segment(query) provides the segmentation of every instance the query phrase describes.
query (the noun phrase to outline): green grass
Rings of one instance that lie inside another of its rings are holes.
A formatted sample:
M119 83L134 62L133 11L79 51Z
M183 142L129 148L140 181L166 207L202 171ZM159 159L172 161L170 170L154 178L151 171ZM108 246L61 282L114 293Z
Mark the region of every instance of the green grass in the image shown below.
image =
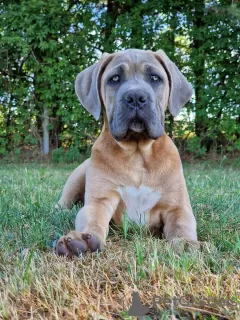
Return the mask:
M57 239L74 227L74 221L78 206L69 211L53 209L60 196L62 188L67 178L76 165L52 165L40 164L18 165L4 164L0 168L0 319L113 319L129 319L122 308L122 298L125 305L129 306L132 291L139 291L142 302L150 307L154 295L170 297L192 294L197 297L217 297L225 300L231 298L240 299L240 175L238 167L225 166L216 162L206 163L184 164L184 170L193 209L197 219L199 240L203 242L203 252L185 252L179 256L174 253L166 241L147 236L142 230L130 232L125 221L122 231L112 230L108 238L106 250L100 254L88 254L85 258L72 261L54 256L52 247ZM184 319L220 319L220 315L228 319L240 319L239 304L233 307L225 306L171 306L166 303L161 303L158 309L149 314L145 319L167 319L177 317Z

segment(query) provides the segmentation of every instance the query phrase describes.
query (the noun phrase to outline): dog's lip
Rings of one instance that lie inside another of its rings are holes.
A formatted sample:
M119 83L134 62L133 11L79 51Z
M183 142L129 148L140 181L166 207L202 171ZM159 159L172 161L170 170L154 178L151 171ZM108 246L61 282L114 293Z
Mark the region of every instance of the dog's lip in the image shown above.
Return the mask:
M131 123L129 127L129 130L131 130L138 133L143 132L141 131L145 130L145 127L144 122L138 119L134 119Z

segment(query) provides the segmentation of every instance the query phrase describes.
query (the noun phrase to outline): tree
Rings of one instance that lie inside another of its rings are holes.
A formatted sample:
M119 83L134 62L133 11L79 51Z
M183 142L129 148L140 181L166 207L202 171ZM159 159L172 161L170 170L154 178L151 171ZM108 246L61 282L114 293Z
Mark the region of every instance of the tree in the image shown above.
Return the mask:
M100 131L101 121L96 123L79 104L74 92L74 83L77 73L97 60L104 51L112 52L133 47L154 50L163 49L184 73L194 86L195 96L177 121L167 114L167 130L170 136L186 141L188 150L201 154L214 146L230 151L240 148L238 140L240 135L239 98L238 94L240 79L237 71L240 59L239 46L240 11L239 4L234 4L229 0L211 1L207 0L185 1L179 0L153 1L114 0L100 1L54 0L50 2L46 0L1 1L0 38L0 88L0 154L4 154L13 150L18 151L27 145L30 150L36 144L44 151L43 136L49 141L51 149L62 147L76 146L80 152L85 152Z

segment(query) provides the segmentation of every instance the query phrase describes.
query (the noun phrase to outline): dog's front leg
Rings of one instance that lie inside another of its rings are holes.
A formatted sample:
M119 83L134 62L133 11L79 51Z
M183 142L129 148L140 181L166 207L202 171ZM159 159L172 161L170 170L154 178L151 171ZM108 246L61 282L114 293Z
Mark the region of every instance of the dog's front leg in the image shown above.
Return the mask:
M86 174L87 169L90 163L90 159L87 159L80 165L74 170L67 180L63 189L62 195L57 205L55 206L58 208L66 208L70 209L72 206L80 201L83 203L84 201L85 186Z
M174 248L178 250L183 249L185 244L189 245L196 248L200 248L199 242L197 241L196 222L195 218L191 210L186 210L185 208L177 207L174 210L166 212L162 216L164 224L163 232L166 239L172 244Z
M101 199L94 198L90 203L88 203L78 212L75 223L75 231L71 231L66 235L60 238L57 243L55 250L55 254L71 257L86 253L88 251L94 252L95 251L101 251L105 245L106 239L108 232L109 227L109 223L112 217L115 212L118 205L120 199L118 194L112 193L109 197L105 197Z

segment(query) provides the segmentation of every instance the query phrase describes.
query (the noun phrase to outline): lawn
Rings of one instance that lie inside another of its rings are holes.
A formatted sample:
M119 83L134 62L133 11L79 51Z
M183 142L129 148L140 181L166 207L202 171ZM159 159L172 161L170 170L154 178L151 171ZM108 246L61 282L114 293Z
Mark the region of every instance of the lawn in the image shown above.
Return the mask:
M137 319L128 316L126 312L131 304L131 295L134 290L138 292L142 303L149 307L149 313L143 319L240 319L240 170L236 167L231 167L219 162L207 163L184 164L184 171L193 208L198 224L198 235L202 245L202 251L191 251L178 254L174 253L166 241L148 236L144 230L135 230L127 233L120 230L111 230L105 252L89 254L71 261L57 257L53 253L53 246L58 237L73 228L78 206L69 211L64 210L58 211L54 208L66 179L76 165L18 164L4 164L0 168L0 319Z

